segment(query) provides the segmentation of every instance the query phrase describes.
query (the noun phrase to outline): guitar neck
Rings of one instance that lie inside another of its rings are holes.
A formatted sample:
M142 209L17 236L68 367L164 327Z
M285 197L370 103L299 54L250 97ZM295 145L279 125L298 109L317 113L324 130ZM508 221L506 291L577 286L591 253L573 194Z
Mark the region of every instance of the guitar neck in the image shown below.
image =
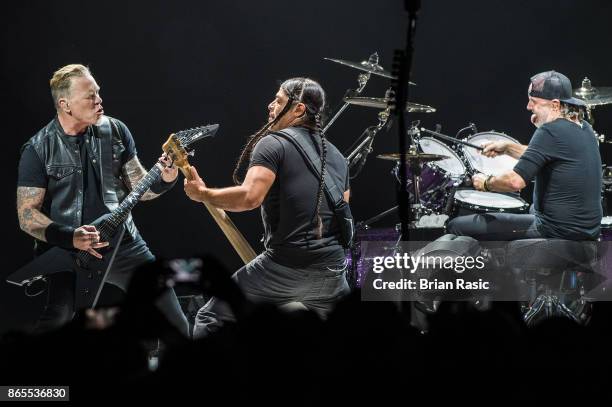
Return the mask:
M242 234L228 216L225 211L214 206L208 203L203 203L215 221L221 229L230 243L241 258L245 264L256 258L256 253Z
M147 192L152 185L160 179L161 175L161 169L158 165L154 165L152 169L142 178L117 208L112 211L108 219L108 221L115 229L126 220L132 210L140 200L143 195Z
M254 259L257 255L248 242L229 217L224 210L216 207L211 204L204 202L205 206L232 246L245 264ZM188 162L184 161L179 167L186 179L191 180L191 167Z
M101 234L102 240L109 240L114 236L118 229L125 221L134 207L153 184L161 178L161 170L159 166L155 165L137 184L124 200L106 217L105 217L97 227ZM79 264L86 266L93 257L85 251L79 251L77 257Z

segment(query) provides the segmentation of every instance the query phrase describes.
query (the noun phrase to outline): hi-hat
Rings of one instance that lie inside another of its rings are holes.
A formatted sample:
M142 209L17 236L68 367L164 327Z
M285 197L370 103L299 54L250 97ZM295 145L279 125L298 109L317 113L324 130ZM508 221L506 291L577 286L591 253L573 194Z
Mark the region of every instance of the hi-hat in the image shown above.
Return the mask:
M445 155L437 154L422 153L408 152L406 155L406 161L410 162L411 161L427 162L444 160L451 157ZM395 161L400 161L400 153L390 153L388 154L381 154L376 157L379 159Z
M396 79L396 77L389 72L384 69L383 67L376 63L372 63L368 61L357 62L353 62L345 60L329 58L324 58L324 59L360 70L383 77L391 79ZM410 85L416 85L415 83L409 82Z
M580 88L574 89L574 96L583 100L588 107L608 104L612 103L612 87L600 87L596 88L591 85L591 81L585 77L582 82L582 86Z
M344 102L354 105L369 107L380 109L387 109L389 100L385 98L365 97L354 97L348 96L344 98ZM437 112L435 111L437 110L433 107L421 104L411 102L407 102L406 112L429 113Z

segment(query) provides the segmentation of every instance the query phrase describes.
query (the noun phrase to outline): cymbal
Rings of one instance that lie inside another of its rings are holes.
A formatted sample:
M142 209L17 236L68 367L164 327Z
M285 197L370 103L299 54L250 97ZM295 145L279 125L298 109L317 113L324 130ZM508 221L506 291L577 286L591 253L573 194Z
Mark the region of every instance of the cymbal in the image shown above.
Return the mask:
M395 79L397 78L378 64L371 63L365 60L358 63L345 60L329 58L324 58L324 59L360 70L383 77L391 79ZM409 82L410 85L416 85L415 83Z
M584 101L588 107L608 104L612 103L612 87L600 87L596 88L591 85L591 81L585 77L582 82L582 86L580 88L574 89L574 96Z
M406 161L418 161L422 162L439 161L444 159L451 158L449 156L437 154L421 153L406 153ZM395 161L400 161L400 153L390 153L388 154L381 154L376 157L379 159Z
M344 101L350 104L381 109L387 109L389 100L385 98L365 97L350 97L348 96L344 98ZM436 112L436 109L430 106L425 105L411 102L407 102L406 112L429 113Z

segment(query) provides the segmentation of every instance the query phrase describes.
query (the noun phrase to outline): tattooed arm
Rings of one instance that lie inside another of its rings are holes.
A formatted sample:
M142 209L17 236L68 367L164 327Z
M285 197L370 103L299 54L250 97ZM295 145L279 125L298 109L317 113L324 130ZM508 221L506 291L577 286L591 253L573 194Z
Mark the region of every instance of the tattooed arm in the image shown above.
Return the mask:
M141 197L141 200L151 200L161 195L168 190L173 187L178 175L178 171L176 167L172 166L172 162L164 153L159 159L156 165L161 167L161 180L156 184L152 185L150 189ZM147 172L138 159L137 156L135 156L122 167L125 183L131 191L141 179L146 176Z
M127 187L132 191L139 181L146 176L147 172L146 170L140 162L137 156L135 156L125 164L122 169L124 177ZM159 196L159 194L154 193L149 189L141 198L142 201L146 200L150 200L155 198Z
M55 223L40 211L43 203L46 190L45 188L30 187L17 187L17 209L20 227L24 231L35 238L56 245L67 248L75 248L86 251L98 258L103 258L95 249L108 246L109 242L101 242L99 233L93 225L85 225L75 229L71 227ZM49 230L49 240L46 234Z
M39 240L46 241L45 234L46 227L53 222L40 211L43 203L46 190L45 188L27 187L17 187L17 209L20 227L25 232Z

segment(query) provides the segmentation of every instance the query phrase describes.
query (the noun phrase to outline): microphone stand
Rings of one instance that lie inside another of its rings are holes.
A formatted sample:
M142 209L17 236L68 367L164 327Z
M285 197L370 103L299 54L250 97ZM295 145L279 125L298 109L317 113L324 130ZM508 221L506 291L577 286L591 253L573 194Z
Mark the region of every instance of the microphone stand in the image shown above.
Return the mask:
M414 218L409 209L409 194L407 186L407 166L406 157L407 147L406 139L408 134L406 130L406 109L408 98L408 84L410 80L410 71L412 62L414 47L414 38L418 13L420 6L420 0L405 0L404 5L408 15L408 24L405 50L396 51L395 55L399 70L397 77L397 85L395 113L397 114L398 122L399 142L400 164L399 168L400 174L400 183L397 194L401 223L401 240L405 241L409 240L409 225ZM410 144L413 145L412 135L410 134ZM413 205L420 205L419 201ZM419 167L421 163L416 163Z

